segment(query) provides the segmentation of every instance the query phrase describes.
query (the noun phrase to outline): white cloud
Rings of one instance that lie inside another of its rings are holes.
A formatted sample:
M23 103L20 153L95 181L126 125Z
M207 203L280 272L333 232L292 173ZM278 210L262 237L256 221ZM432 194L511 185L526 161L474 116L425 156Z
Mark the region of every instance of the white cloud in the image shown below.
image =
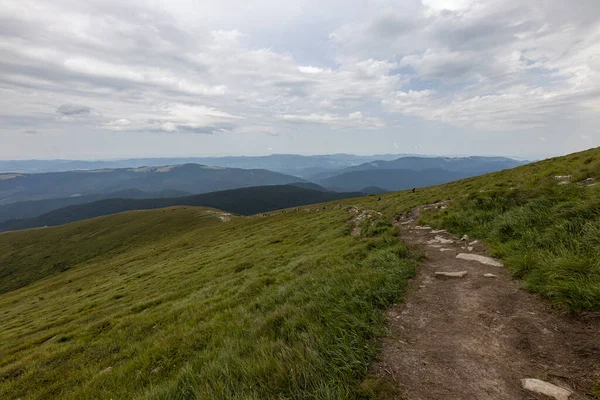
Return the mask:
M468 131L485 137L490 131L510 135L516 132L536 144L543 130L549 146L562 149L561 135L588 136L576 142L597 143L600 109L600 11L597 0L581 0L576 8L567 0L538 3L513 0L381 0L365 2L361 0L300 1L293 4L264 0L251 3L231 0L203 4L190 0L104 1L73 2L69 0L4 0L0 12L0 135L35 130L41 138L49 132L64 139L64 146L85 146L86 140L67 140L75 135L96 143L118 134L119 140L129 135L169 133L156 151L172 145L175 135L218 132L221 142L201 136L216 151L219 142L225 148L242 135L260 141L276 139L291 146L290 153L300 145L318 152L324 136L338 139L344 133L357 152L378 141L361 137L359 132L368 128L370 137L380 135L381 152L388 147L392 135L406 135L394 141L413 140L409 129L397 130L397 126L418 126L422 138L443 126L459 136ZM453 139L445 136L422 149L442 148ZM31 149L20 136L10 136L15 148ZM70 112L66 105L85 105L89 112ZM577 123L577 134L564 127ZM8 145L0 157L9 157ZM266 141L256 147L266 149ZM107 153L115 146L106 144Z

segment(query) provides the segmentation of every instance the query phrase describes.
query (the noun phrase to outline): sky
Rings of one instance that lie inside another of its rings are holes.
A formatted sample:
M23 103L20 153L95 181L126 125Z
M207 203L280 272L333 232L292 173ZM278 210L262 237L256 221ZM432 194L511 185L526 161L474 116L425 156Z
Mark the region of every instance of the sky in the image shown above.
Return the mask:
M221 0L217 1L195 0L0 0L0 159L98 159L144 157L352 153L356 154L403 153L459 155L498 155L539 158L600 146L600 1L596 0Z

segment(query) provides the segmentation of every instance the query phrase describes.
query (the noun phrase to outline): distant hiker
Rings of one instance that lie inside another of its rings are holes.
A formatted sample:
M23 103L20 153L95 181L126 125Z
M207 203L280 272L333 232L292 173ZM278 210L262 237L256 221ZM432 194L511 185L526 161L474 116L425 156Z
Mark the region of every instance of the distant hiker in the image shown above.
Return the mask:
M417 188L413 188L412 191L412 193L415 193L416 189Z
M381 201L381 197L378 197L377 201Z

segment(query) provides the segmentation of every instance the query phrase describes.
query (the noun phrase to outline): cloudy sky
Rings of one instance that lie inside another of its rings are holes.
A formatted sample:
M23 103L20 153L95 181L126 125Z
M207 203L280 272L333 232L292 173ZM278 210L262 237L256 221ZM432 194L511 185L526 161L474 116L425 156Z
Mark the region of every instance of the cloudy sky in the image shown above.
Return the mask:
M91 159L156 156L355 153L490 154L530 157L571 152L600 145L600 0L223 0L0 0L0 159L47 158Z

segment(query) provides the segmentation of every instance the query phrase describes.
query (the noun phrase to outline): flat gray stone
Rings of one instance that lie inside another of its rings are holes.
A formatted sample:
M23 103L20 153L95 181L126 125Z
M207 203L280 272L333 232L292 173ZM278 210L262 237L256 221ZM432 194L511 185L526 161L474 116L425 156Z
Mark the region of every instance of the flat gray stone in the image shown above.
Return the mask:
M438 277L446 277L457 278L461 278L467 275L469 273L466 271L460 271L456 272L435 272L435 276Z
M479 262L483 264L500 267L504 266L503 265L503 263L498 260L488 257L480 255L464 253L461 253L456 256L457 259L460 259Z
M446 239L440 236L435 236L435 238L428 241L427 240L427 244L436 244L434 243L449 244L454 243L454 241L450 239Z
M497 278L498 276L494 274L488 273L484 274L484 277L491 278Z
M541 380L535 379L522 379L521 382L523 388L530 391L548 396L553 398L557 400L568 400L572 393L570 390L563 388Z

